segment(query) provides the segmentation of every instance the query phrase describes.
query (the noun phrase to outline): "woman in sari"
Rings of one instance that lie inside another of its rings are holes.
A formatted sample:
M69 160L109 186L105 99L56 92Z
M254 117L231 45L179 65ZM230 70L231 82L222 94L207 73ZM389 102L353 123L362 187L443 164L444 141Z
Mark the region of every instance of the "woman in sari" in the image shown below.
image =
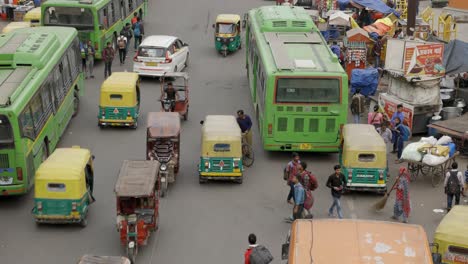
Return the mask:
M396 191L396 197L394 207L394 213L391 219L398 220L402 215L402 222L407 224L408 219L411 209L409 190L410 175L405 167L401 167L399 171L399 175L397 184L393 187Z

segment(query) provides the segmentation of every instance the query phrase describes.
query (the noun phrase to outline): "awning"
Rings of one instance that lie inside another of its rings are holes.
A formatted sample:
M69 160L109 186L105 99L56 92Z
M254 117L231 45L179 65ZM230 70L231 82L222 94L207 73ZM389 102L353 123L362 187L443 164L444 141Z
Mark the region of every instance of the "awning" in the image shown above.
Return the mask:
M377 11L387 15L393 13L398 16L399 16L395 9L391 8L384 3L383 1L377 0L338 0L338 3L341 10L343 10L347 8L347 6L351 4L351 5L359 8L359 6Z
M443 64L445 68L447 74L457 74L465 72L468 72L468 62L466 59L466 54L468 54L468 43L460 40L454 40L449 42L449 43L445 45L443 60Z
M350 16L344 13L344 12L339 11L334 13L329 17L329 25L344 26L349 26L350 24Z

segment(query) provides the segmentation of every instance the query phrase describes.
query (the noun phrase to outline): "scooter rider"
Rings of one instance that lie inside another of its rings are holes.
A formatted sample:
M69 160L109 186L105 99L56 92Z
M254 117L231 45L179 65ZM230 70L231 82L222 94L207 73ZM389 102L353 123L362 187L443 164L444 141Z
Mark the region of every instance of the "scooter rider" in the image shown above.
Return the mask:
M167 88L165 90L165 100L167 100L171 101L171 112L174 112L175 108L175 103L179 98L179 96L177 92L174 88L172 82L170 82L167 84Z

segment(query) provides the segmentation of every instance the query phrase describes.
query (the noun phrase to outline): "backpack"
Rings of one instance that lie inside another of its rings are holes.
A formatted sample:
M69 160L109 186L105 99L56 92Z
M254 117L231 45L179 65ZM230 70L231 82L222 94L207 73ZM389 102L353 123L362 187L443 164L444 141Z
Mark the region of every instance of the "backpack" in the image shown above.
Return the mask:
M252 249L250 256L250 260L249 258L251 264L267 264L272 262L273 258L273 257L270 252L265 246L259 245Z
M119 48L122 49L126 48L126 43L124 38L119 38L118 43Z
M457 176L458 172L459 171L450 171L450 175L447 183L446 190L447 194L456 194L460 193L460 183Z
M407 141L411 138L412 134L410 128L407 126L402 124L401 127L401 136L403 140L403 141Z
M135 37L139 37L141 34L140 28L140 24L139 23L135 23L137 24L134 24L134 28L133 32Z
M305 191L305 196L304 207L306 210L310 210L312 207L314 203L314 198L311 191Z

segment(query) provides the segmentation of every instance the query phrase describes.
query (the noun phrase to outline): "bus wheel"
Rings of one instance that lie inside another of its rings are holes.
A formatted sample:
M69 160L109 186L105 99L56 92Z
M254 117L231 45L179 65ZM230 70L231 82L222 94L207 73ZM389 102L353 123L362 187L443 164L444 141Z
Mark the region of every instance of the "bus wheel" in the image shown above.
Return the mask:
M79 111L79 96L77 92L75 91L73 99L73 113L72 117L76 117Z

